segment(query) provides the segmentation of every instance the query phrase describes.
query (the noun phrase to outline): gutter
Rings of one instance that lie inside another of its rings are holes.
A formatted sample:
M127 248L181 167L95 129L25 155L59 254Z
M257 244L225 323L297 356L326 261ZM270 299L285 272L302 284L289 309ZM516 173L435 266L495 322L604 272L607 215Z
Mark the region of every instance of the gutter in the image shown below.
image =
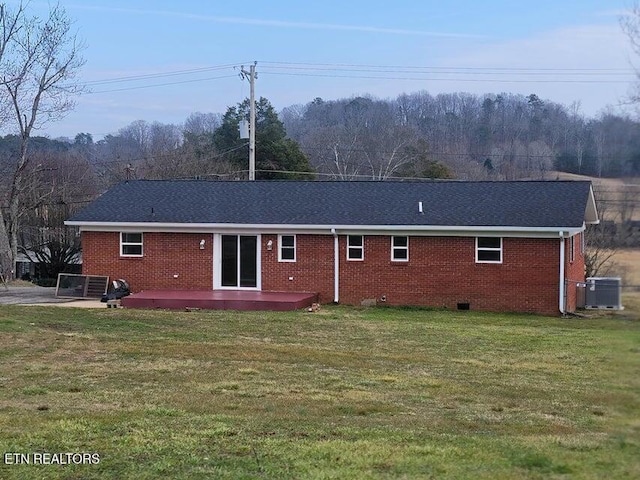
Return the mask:
M248 232L254 233L277 232L282 232L319 234L327 232L328 225L315 224L254 224L226 223L188 223L144 222L100 222L64 221L65 225L79 227L81 231L117 231L172 232L217 233L231 232L235 233ZM366 235L387 234L392 231L395 235L482 236L497 236L555 238L559 232L576 234L584 230L584 224L579 227L525 227L503 226L446 226L424 225L334 225L332 229L339 229L343 234Z
M334 304L339 304L339 242L338 235L335 228L331 228L331 233L334 238L334 300Z
M560 244L559 275L559 310L562 315L566 314L565 297L565 240L564 235L562 231L559 232L560 238Z

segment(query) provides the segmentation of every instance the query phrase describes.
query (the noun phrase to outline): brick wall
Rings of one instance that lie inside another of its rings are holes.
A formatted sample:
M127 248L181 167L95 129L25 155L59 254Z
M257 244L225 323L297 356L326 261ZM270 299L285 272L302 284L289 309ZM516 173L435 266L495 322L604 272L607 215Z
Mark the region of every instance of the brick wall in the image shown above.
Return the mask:
M475 263L475 239L462 237L409 237L409 262L392 262L390 258L390 237L366 236L365 241L365 259L361 262L346 262L346 240L341 238L341 301L348 303L359 303L364 299L380 299L384 296L389 305L425 305L455 309L461 304L468 303L473 310L525 311L554 314L558 311L558 274L559 244L558 240L532 239L503 239L503 264ZM400 289L394 285L404 285Z
M296 235L296 262L278 262L278 235L262 235L262 289L268 291L295 291L319 293L319 302L324 303L333 302L334 268L334 241L333 236L325 235ZM270 240L272 244L272 251L266 250L266 246Z
M367 299L385 300L388 305L423 305L456 309L459 304L467 304L474 310L535 312L554 315L558 313L559 276L558 265L560 242L556 239L503 238L503 264L475 263L475 239L471 237L409 237L409 262L391 262L391 241L389 236L365 236L364 261L346 261L346 236L340 236L340 303L358 304ZM144 233L144 258L120 258L119 253L119 233L83 232L83 270L85 274L107 275L128 280L134 292L151 288L211 289L213 284L213 235L190 234ZM333 237L329 235L296 235L296 263L278 261L278 235L263 234L261 239L262 271L262 290L267 291L304 291L317 292L322 303L332 302L334 280ZM577 240L574 262L569 262L567 248L567 279L584 281L584 260ZM567 288L568 305L575 307L575 289ZM204 250L199 250L199 241L204 238L207 243ZM272 249L267 251L267 243L272 240Z
M150 289L213 289L212 270L213 260L212 235L177 233L145 233L143 238L144 248L144 257L119 257L120 239L118 232L82 232L83 262L83 274L108 275L111 279L122 278L128 281L133 292ZM198 244L205 238L205 247L202 251Z
M585 263L584 252L582 248L582 234L579 234L565 240L565 271L566 299L566 311L571 312L575 312L577 305L577 297L578 285L585 282ZM574 251L573 260L571 257L571 246L572 242Z

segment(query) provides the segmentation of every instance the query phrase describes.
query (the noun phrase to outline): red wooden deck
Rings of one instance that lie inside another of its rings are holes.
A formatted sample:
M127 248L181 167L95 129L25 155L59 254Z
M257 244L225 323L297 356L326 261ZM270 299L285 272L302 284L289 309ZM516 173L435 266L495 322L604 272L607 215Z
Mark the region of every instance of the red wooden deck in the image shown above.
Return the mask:
M317 300L317 294L297 292L272 292L225 290L199 291L165 290L149 290L129 295L121 299L121 305L126 308L148 308L177 309L194 308L218 310L255 310L284 311L300 309L308 307Z

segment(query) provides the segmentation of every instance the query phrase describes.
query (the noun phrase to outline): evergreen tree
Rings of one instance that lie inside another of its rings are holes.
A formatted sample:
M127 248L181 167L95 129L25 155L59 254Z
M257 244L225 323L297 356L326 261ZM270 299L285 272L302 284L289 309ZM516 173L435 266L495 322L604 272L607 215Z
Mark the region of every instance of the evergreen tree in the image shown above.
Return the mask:
M284 125L268 100L262 97L256 104L256 179L280 179L285 178L312 179L311 175L297 172L313 172L312 168L296 142L287 137ZM221 126L213 134L215 148L240 170L248 170L248 152L247 139L239 139L239 121L249 119L249 99L235 106L229 107L223 117Z

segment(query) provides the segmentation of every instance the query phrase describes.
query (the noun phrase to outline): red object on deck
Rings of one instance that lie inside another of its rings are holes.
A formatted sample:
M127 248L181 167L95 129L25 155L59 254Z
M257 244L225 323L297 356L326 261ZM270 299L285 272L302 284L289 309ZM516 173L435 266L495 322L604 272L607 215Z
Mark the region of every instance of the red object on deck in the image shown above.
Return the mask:
M217 310L234 310L255 311L259 310L276 311L287 311L301 309L311 306L317 299L317 294L305 292L270 292L235 290L217 290L207 291L185 290L149 290L129 295L121 299L121 305L126 308L146 308L179 309L193 308Z

